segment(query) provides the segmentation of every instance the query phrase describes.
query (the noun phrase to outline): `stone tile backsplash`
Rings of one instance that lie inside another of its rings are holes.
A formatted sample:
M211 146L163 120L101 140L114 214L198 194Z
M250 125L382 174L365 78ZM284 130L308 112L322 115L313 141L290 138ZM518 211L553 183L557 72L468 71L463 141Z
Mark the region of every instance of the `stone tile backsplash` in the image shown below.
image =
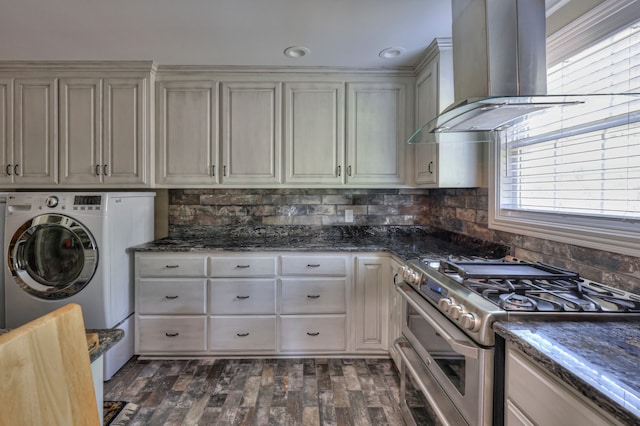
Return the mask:
M488 192L486 188L467 189L177 189L169 190L169 228L173 225L345 225L345 210L352 210L354 218L353 225L427 226L509 246L514 256L531 261L541 261L579 272L582 277L640 294L640 258L615 254L557 242L488 229Z

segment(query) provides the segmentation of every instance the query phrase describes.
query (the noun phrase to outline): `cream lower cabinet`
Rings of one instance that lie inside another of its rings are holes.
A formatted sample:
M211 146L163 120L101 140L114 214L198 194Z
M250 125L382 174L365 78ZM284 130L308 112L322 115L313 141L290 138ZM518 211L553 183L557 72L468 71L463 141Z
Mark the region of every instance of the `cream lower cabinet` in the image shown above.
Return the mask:
M319 252L295 253L291 252L219 253L159 253L137 252L135 258L136 309L136 354L143 356L198 356L202 355L249 356L364 355L387 356L389 337L390 257L386 255Z
M507 343L506 357L505 420L505 426L560 425L600 426L621 424L579 393L546 372L511 344Z
M207 256L201 255L171 253L167 254L135 253L135 297L136 301L135 318L135 353L143 355L182 354L201 354L207 352Z
M279 328L280 336L280 350L285 353L314 353L346 352L348 348L347 309L347 294L349 278L349 255L330 255L314 253L302 255L281 255L280 304Z
M355 348L358 351L375 351L388 352L389 295L390 275L389 256L356 256L356 271L354 283L355 290L354 303L355 307L354 312Z
M402 297L395 289L395 283L402 281L399 270L403 264L393 258L390 259L389 294L389 322L388 329L389 333L388 340L388 350L398 369L400 369L400 356L394 348L394 343L397 338L401 337L402 333Z
M209 352L214 353L224 353L247 354L272 353L276 351L276 276L277 256L250 255L234 256L218 256L209 258L210 271L209 288Z

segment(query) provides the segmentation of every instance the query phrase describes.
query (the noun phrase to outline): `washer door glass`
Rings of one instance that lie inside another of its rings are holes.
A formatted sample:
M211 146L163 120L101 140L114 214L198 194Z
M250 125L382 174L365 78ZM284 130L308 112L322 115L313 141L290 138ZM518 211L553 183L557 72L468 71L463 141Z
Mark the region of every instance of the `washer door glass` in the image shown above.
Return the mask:
M89 282L97 269L98 253L94 239L84 226L67 216L50 214L39 216L25 223L14 235L9 247L9 266L16 282L27 292L39 298L52 299L62 299L72 296L82 290Z

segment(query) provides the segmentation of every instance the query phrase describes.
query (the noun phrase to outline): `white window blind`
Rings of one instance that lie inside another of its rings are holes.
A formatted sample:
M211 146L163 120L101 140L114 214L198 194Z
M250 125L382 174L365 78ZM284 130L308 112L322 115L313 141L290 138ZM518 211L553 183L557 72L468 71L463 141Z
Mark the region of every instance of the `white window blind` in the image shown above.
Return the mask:
M640 122L640 117L629 120L629 111L640 110L640 100L621 101L617 98L603 96L603 104L596 119L589 125L579 107L560 108L557 115L558 123L540 123L530 122L527 128L512 129L500 137L499 209L515 212L541 212L564 217L593 217L612 221L612 227L620 227L619 221L640 221ZM632 26L571 57L548 70L548 94L585 94L640 93L640 27ZM574 132L552 132L555 124L564 129L571 128ZM598 121L603 115L608 118L606 126L599 125ZM572 118L579 118L580 126L572 127ZM608 226L601 221L598 226Z
M603 8L597 8L577 25L568 28L552 40L554 64L548 71L548 93L566 101L587 94L589 100L585 103L554 108L554 113L525 121L496 135L497 144L490 144L490 169L494 171L490 184L489 227L498 230L640 257L640 28L631 24L637 20L640 8L630 1L617 3L605 2ZM579 43L572 54L560 40L570 40L569 34L578 35L583 42L594 36L589 43ZM586 108L587 103L596 108Z

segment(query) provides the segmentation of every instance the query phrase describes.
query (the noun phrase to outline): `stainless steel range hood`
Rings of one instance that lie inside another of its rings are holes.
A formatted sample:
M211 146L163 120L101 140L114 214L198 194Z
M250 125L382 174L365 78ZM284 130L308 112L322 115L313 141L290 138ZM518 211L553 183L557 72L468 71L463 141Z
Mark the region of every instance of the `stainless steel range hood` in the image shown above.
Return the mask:
M532 123L538 126L549 124L555 129L552 133L565 132L565 125L559 122L559 118L569 117L573 130L580 127L579 119L602 122L613 115L617 124L623 121L637 119L638 95L546 95L546 21L544 0L452 0L452 23L455 102L440 115L417 130L409 139L408 143L492 142L497 132L519 126L526 126L530 131ZM616 104L615 112L601 110L608 104ZM589 126L582 122L582 127Z

